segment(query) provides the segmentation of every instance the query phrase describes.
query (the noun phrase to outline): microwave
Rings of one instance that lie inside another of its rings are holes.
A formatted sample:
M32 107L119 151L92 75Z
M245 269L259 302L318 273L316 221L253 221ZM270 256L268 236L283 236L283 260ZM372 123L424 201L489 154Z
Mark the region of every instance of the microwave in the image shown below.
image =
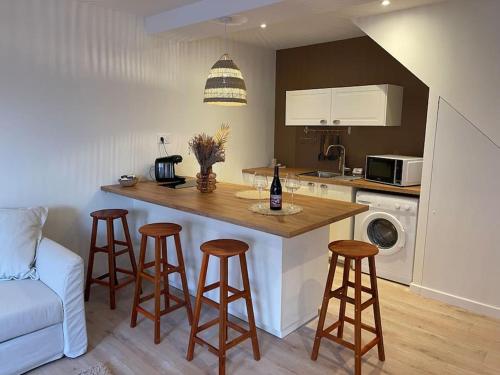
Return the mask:
M420 185L423 165L423 157L418 157L395 155L368 155L366 158L365 179L371 181L398 186L407 186Z

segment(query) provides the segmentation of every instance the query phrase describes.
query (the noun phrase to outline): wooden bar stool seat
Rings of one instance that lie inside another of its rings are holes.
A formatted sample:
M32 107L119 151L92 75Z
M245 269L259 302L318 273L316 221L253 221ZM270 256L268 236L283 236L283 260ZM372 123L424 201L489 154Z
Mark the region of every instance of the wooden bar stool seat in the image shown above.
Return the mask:
M375 263L375 256L379 251L376 246L362 241L342 240L332 242L328 246L332 256L316 333L311 359L316 360L318 356L321 339L326 338L355 351L355 375L361 375L361 356L377 345L379 360L384 361L385 357L380 312ZM331 298L336 298L340 300L339 319L327 328L324 327L328 304ZM338 256L345 256L342 286L332 291L334 277ZM368 258L370 282L370 287L363 286L361 280L361 263L363 258ZM361 317L362 311L373 305L375 328L363 323ZM354 324L354 344L343 339L344 322ZM366 345L362 346L361 335L362 329L375 335ZM345 316L346 302L354 305L354 318ZM353 259L355 263L355 283L349 281L350 264ZM371 294L370 298L363 303L361 299L361 292ZM354 299L348 296L348 287L354 288ZM333 330L337 330L337 335L332 334Z
M192 324L193 317L187 281L180 238L181 226L173 223L155 223L142 226L138 231L142 234L138 271L131 317L131 327L136 327L138 312L154 322L154 344L160 343L160 320L162 316L182 307L186 307L189 323ZM173 273L179 273L181 280L183 290L184 300L170 293L168 276ZM178 266L173 265L168 262L167 238L171 236L174 238ZM155 256L153 261L145 263L147 242L148 237L155 238ZM151 281L154 285L154 292L150 294L142 296L142 280ZM140 304L154 298L154 313L148 311ZM161 295L164 295L164 309L162 310L160 306L161 302ZM146 271L151 268L154 268L154 274ZM171 305L171 299L175 304Z
M201 245L203 255L199 281L197 292L193 324L191 330L187 356L188 362L193 359L195 343L208 347L209 351L219 357L219 374L225 374L226 351L250 337L252 343L254 360L260 360L260 354L256 330L245 252L250 248L245 242L231 239L219 239L206 242ZM228 304L242 298L246 300L249 329L240 326L228 320ZM243 285L243 291L228 285L228 259L234 256L239 256ZM220 280L209 285L205 285L210 255L218 257L220 265ZM219 346L215 347L198 336L197 334L219 323ZM218 317L203 324L199 325L202 302L218 309L220 313ZM219 287L220 298L218 303L204 296L204 293ZM240 333L240 335L228 342L228 327ZM228 295L229 291L233 294Z
M164 237L173 236L180 233L182 229L180 225L172 223L155 223L153 224L148 224L143 226L139 228L139 232L144 235L151 237Z
M122 209L106 209L95 211L90 214L93 220L90 249L84 299L88 302L90 295L90 286L95 283L109 287L110 299L110 308L114 310L116 306L115 299L115 291L135 281L135 276L137 272L137 268L133 250L133 246L126 217L129 211ZM100 252L108 254L108 272L96 278L92 277L95 254ZM107 245L103 246L96 246L98 225L99 221L105 221L107 225ZM132 270L120 268L116 266L116 257L125 254L129 254ZM121 219L125 238L125 241L116 240L114 232L114 220ZM119 280L116 273L121 273L130 275L123 279ZM122 250L116 251L116 245L125 246ZM106 281L102 279L109 279Z
M218 240L214 240L203 243L200 247L201 251L209 255L220 257L230 257L238 255L243 254L248 251L249 247L245 242L237 240L229 239L220 239Z
M122 217L126 217L128 213L128 211L124 209L102 209L104 210L100 210L92 212L91 212L90 216L99 220L104 220L111 219L113 220L118 219Z

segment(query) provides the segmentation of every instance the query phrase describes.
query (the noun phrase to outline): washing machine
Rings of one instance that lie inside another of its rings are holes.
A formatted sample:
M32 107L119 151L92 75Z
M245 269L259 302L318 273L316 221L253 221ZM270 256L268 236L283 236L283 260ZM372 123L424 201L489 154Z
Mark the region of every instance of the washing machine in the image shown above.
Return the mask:
M376 272L379 277L408 285L412 282L417 223L418 203L418 198L391 194L357 191L356 198L357 203L369 205L369 211L360 214L355 217L354 239L375 244L379 249L379 253L376 257ZM362 266L362 271L368 273L368 262L364 258Z

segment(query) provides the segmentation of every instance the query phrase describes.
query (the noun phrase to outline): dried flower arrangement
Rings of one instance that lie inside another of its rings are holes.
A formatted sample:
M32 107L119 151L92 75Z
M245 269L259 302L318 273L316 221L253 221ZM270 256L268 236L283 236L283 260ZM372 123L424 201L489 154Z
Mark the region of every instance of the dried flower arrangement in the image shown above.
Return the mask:
M211 192L215 189L216 179L216 174L212 172L212 167L216 162L225 162L225 147L228 140L229 132L230 128L227 124L223 123L214 136L210 136L204 133L194 136L189 142L189 148L191 152L193 152L201 168L200 173L197 174L197 188L202 192Z
M229 134L229 125L223 123L214 136L210 136L204 133L194 136L189 142L189 149L195 156L200 165L202 174L207 174L213 165L218 162L225 162L225 148Z

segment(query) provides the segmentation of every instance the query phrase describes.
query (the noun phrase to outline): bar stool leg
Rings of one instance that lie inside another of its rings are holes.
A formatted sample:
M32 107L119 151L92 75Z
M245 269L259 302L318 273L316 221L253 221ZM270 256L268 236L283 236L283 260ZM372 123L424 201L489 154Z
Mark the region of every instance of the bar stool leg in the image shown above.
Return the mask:
M182 248L179 234L175 234L174 237L177 259L179 268L185 303L185 305L187 312L189 324L192 325L193 323L193 315L190 298L184 262L183 257ZM207 265L208 267L208 262Z
M334 253L331 259L330 267L325 287L323 299L320 314L317 328L311 357L312 360L317 360L320 344L323 333L325 320L329 302L331 290L338 258L338 255Z
M107 219L107 224L108 258L109 280L110 305L110 307L112 310L116 308L115 297L116 273L115 259L114 248L115 247L114 240L114 236L113 219Z
M142 274L144 270L145 256L147 244L147 236L143 235L142 234L141 241L138 270L136 280L133 305L131 317L131 321L130 325L132 328L136 326L137 322L137 307L139 304L140 296L142 288Z
M203 255L197 291L195 303L195 307L193 321L191 328L190 336L186 360L191 361L193 358L195 342L195 337L197 333L202 303L203 290L205 286L207 272L208 268L209 260L209 255L204 253Z
M246 302L247 313L249 326L251 334L252 345L254 357L255 360L260 360L260 353L257 335L251 294L248 272L246 258L245 254L240 254L239 257L244 290L245 290L246 294L245 298Z
M135 277L137 277L137 266L133 249L133 245L129 230L127 219L124 215L121 219L125 237L127 243L129 258L130 256L130 260Z
M225 375L226 349L226 338L227 320L226 322L227 314L227 307L228 285L228 258L224 257L220 257L220 283L219 314L219 375Z
M165 236L161 240L161 249L162 255L161 253L162 258L161 262L164 275L163 274L164 290L164 297L165 309L166 309L171 306L170 305L170 295L169 282L168 265L168 261L167 240Z
M342 296L347 296L348 292L348 285L351 259L346 257L345 256L344 261L343 277L342 286L343 290L342 291ZM342 299L340 303L339 318L339 325L337 333L337 338L343 338L343 333L345 317L346 304L346 300Z
M370 277L370 281L372 292L373 297L375 300L373 307L375 327L379 341L377 345L378 351L378 356L380 361L385 361L385 354L383 342L383 338L381 320L378 291L377 282L375 262L375 256L368 257Z
M355 316L354 320L355 320L354 328L355 332L354 338L355 344L355 375L361 375L361 316L361 265L361 259L356 259L355 262Z
M91 239L87 269L86 285L85 288L84 300L87 301L89 300L90 292L90 287L92 283L92 278L94 259L96 242L98 222L98 218L93 218L92 230L91 235Z
M154 284L155 288L154 293L155 306L154 317L154 343L159 345L160 341L160 321L161 315L160 313L161 309L160 307L161 301L161 247L160 238L156 236L155 241L155 267Z

